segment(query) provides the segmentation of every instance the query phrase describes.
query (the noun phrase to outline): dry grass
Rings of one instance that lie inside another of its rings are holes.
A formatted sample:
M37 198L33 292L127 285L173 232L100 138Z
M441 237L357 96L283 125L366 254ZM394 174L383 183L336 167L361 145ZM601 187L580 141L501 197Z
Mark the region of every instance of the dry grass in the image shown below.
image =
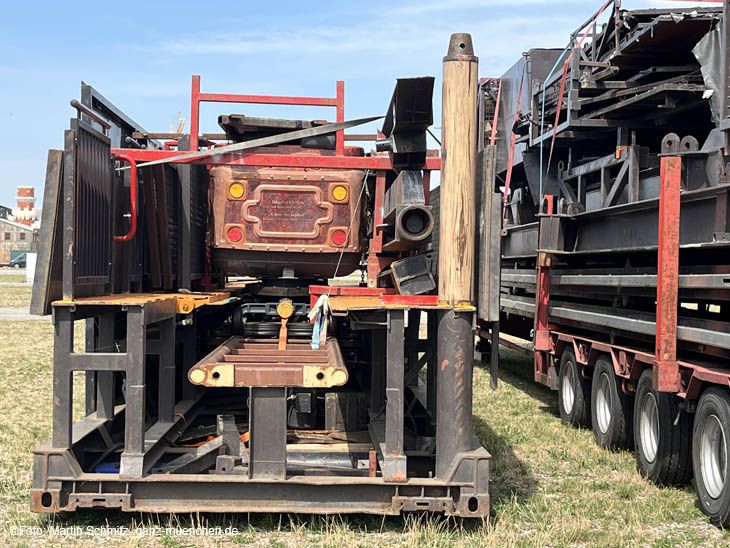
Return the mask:
M0 284L7 283L26 283L26 274L17 274L13 273L11 274L2 274L0 277Z
M11 546L59 545L63 539L48 533L48 527L128 527L127 533L107 532L109 544L129 546L330 546L411 546L421 548L441 546L711 546L730 545L730 537L710 526L696 507L692 489L659 489L638 477L631 453L611 453L595 446L591 432L562 426L557 415L555 394L530 382L530 361L511 351L504 352L500 388L494 393L489 388L488 372L480 366L475 373L475 432L492 454L492 518L483 522L448 520L424 516L409 516L399 520L357 516L328 518L287 515L250 516L238 515L129 516L118 512L89 511L54 517L30 514L27 495L31 482L31 449L49 435L51 420L51 391L52 325L47 321L0 322L0 368L4 376L0 389L0 536ZM237 527L237 535L197 537L178 535L165 527ZM13 536L13 526L40 526L41 536ZM97 546L101 539L81 534L74 539L82 546ZM82 391L76 390L77 414L81 410Z
M4 278L12 277L3 275L0 279L0 307L12 307L29 308L32 288L31 284L21 286L12 284L11 286L10 281Z

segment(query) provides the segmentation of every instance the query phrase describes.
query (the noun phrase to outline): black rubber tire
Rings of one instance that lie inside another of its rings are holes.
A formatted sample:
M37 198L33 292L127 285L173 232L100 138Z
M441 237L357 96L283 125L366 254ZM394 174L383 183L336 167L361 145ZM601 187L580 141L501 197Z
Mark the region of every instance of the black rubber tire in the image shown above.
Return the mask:
M595 439L597 444L602 447L617 450L633 448L633 398L624 393L621 387L621 379L616 376L613 365L606 356L600 356L596 361L592 378L591 402L592 422ZM607 407L610 413L610 418L604 432L601 431L601 422L598 417L600 409L598 399L601 383L605 377L607 384Z
M563 422L575 426L579 426L590 427L591 414L590 407L590 402L591 384L590 379L584 378L581 372L582 367L577 364L575 356L571 349L565 349L562 353L559 372L559 392L558 396L560 417ZM564 399L564 380L568 373L572 368L572 390L574 397L572 408L568 412Z
M679 409L680 399L674 394L654 391L652 387L652 370L647 368L642 374L637 384L635 400L633 423L636 462L638 471L645 477L658 485L680 485L688 483L692 476L691 448L692 424L690 415L685 411ZM647 457L641 434L642 406L645 399L653 396L657 411L658 436L656 454L652 462Z
M726 388L712 387L705 391L699 401L694 419L692 453L695 484L700 507L705 514L709 516L711 523L716 526L726 528L730 526L730 461L727 457L730 453L730 393ZM724 440L725 462L720 459L720 466L724 466L724 482L717 498L713 498L708 491L703 473L701 452L703 431L708 420L712 416L716 417L722 426Z

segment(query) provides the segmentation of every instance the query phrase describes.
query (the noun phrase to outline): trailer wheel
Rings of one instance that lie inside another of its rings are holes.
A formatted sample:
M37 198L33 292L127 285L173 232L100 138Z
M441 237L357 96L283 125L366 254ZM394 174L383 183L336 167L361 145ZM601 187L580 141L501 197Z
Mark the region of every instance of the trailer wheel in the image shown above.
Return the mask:
M730 461L727 456L730 452L730 392L719 387L712 387L704 392L697 407L694 422L692 456L696 489L701 509L709 516L712 523L717 526L726 527L730 526Z
M633 423L636 461L638 470L643 476L660 485L680 485L688 482L692 474L691 451L691 423L689 415L679 409L680 399L673 394L655 391L652 387L652 370L647 368L642 374L637 385L635 400Z
M559 408L561 420L569 425L590 427L590 380L583 377L572 350L566 349L562 354L559 375Z
M592 424L596 441L599 446L612 449L631 449L633 445L632 425L633 403L628 395L621 390L621 379L615 375L614 366L605 356L600 356L596 362L593 377L591 397Z

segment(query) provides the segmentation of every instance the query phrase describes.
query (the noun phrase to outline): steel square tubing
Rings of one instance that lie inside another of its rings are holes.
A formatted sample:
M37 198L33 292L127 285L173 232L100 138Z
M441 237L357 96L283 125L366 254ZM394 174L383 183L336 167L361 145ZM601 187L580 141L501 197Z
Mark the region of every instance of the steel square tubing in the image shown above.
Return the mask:
M280 387L251 387L249 391L249 427L250 435L249 450L250 454L249 463L249 479L276 479L283 480L286 476L286 388Z
M370 412L372 416L379 414L383 408L385 403L385 391L386 329L373 329L371 332L371 376L370 399Z
M564 274L559 271L553 271L551 278L551 285L558 287L563 286L567 288L572 286L589 287L597 287L654 288L657 284L657 275L651 274L591 273L588 270L586 274ZM678 288L683 289L730 289L730 274L678 274ZM534 269L527 272L504 268L501 273L503 285L521 284L527 286L536 284L536 275Z
M191 150L197 150L199 142L199 111L201 102L216 102L274 104L309 106L327 106L336 108L336 122L344 122L344 81L336 81L336 98L310 97L250 95L238 94L200 93L200 76L195 74L192 78L190 127L191 131ZM339 157L344 154L344 131L338 131L336 135L336 153Z
M146 347L145 316L144 307L130 307L127 312L127 345L128 367L126 371L126 389L125 396L126 400L125 417L125 447L120 459L120 474L128 476L138 477L142 475L143 462L145 449L145 398L146 386L145 382L146 362Z
M113 418L114 414L115 376L114 371L99 371L97 375L96 398L96 403L95 407L98 417L109 420ZM114 344L115 312L109 312L100 316L99 321L97 344L96 350L109 350Z
M172 422L174 418L176 374L175 349L176 321L174 317L160 323L159 339L152 339L147 341L147 353L159 355L158 422Z
M386 405L385 430L384 465L383 475L386 481L406 481L406 457L404 451L404 384L405 380L404 357L404 310L390 310L387 333L387 352L385 401Z

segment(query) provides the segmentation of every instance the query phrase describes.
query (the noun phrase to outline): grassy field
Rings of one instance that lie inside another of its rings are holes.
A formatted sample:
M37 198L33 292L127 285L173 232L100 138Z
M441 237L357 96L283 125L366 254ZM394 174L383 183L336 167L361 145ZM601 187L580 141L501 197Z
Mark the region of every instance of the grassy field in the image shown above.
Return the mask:
M26 283L26 274L17 274L14 272L10 273L3 273L0 276L0 283Z
M32 286L28 284L22 286L11 284L11 280L4 279L12 276L3 276L0 280L0 307L17 307L26 309L30 306L30 302Z
M591 431L574 429L560 424L555 394L531 382L531 363L513 351L503 351L499 390L490 391L488 371L480 365L475 372L475 432L493 456L491 479L492 513L487 521L446 520L435 517L378 518L357 516L326 518L275 514L267 516L225 515L146 516L87 511L53 518L30 513L27 495L31 484L32 448L50 435L51 395L52 325L46 321L0 321L0 368L4 376L0 389L0 537L10 546L58 545L63 539L49 533L49 526L72 527L127 527L104 531L108 544L130 546L327 546L412 546L421 548L443 546L653 546L730 546L730 535L712 527L696 507L693 489L660 489L638 477L631 453L611 453L595 446ZM183 536L165 527L235 527L239 532L229 536ZM81 546L97 546L100 538L82 534L74 538ZM18 536L15 527L41 527L38 536ZM82 390L79 375L76 392L76 414L81 413Z

